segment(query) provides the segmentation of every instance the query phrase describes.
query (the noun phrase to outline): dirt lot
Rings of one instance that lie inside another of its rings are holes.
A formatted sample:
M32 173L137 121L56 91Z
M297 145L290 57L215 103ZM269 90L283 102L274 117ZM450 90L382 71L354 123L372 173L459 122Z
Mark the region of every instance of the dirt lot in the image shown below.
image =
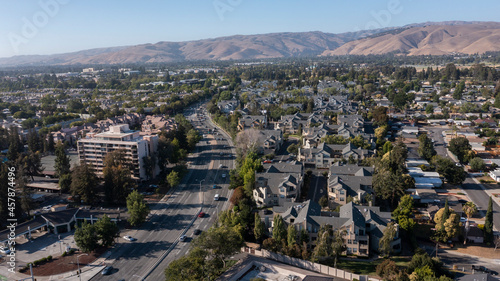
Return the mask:
M46 276L55 275L71 271L77 271L78 267L77 260L77 256L83 253L77 251L73 254L69 256L61 257L54 258L51 262L46 263L33 268L33 274L36 276ZM93 252L88 255L80 256L78 259L81 268L94 261L102 254L106 251L106 248L102 248Z
M470 255L487 258L492 259L498 259L500 256L500 248L495 251L494 247L478 246L474 245L470 245L465 248L461 245L456 249L458 252Z

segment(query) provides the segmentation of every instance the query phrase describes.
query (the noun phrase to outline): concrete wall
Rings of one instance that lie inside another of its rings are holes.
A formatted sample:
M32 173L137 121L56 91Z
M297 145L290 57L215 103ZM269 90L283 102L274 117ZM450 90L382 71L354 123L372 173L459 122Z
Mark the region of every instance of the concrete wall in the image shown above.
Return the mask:
M288 264L293 266L327 275L345 279L350 280L356 279L360 281L379 281L381 280L363 275L359 275L339 269L316 263L296 258L291 257L268 251L264 249L260 250L255 250L245 247L241 251L246 252L253 254L257 256L268 258L282 263Z

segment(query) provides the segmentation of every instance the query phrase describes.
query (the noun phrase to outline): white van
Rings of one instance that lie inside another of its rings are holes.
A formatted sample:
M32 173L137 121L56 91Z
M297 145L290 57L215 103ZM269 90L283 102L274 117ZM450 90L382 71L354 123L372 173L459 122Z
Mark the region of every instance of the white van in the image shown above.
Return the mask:
M219 201L220 195L218 194L217 193L214 197L214 199L215 201Z

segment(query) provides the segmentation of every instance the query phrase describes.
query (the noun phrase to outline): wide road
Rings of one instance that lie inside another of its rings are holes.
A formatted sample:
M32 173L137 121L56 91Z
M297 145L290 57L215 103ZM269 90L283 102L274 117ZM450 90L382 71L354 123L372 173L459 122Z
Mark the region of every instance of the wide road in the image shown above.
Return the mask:
M107 264L114 267L112 274L105 276L99 274L90 280L164 280L164 270L170 262L186 254L189 249L190 241L194 238L193 229L205 231L214 223L218 212L229 207L228 200L232 193L228 190L229 182L229 170L234 168L234 160L235 154L228 136L219 129L217 135L207 132L214 127L205 117L203 121L198 121L194 111L188 111L185 115L191 120L195 126L204 136L203 140L198 143L196 153L188 157L189 171L179 186L170 194L164 197L161 202L153 206L150 218L139 229L129 234L138 240L131 243L120 238L118 243L107 260ZM189 237L185 242L179 242L179 237L184 234ZM201 210L207 214L202 219L197 216ZM214 201L214 194L220 194L221 198L219 201Z

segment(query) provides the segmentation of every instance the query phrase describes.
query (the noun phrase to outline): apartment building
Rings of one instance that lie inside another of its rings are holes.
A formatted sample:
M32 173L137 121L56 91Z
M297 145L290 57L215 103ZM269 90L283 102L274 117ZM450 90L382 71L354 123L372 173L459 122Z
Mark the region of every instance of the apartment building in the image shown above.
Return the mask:
M95 170L98 176L103 176L104 160L107 154L118 149L124 151L126 157L134 168L131 171L133 179L143 180L147 180L151 172L146 170L144 163L144 157L152 155L156 153L158 145L158 136L153 135L141 136L139 131L130 130L128 124L119 124L121 125L110 126L108 131L96 134L90 134L84 139L78 140L78 150L80 162L91 165ZM159 172L159 168L157 164L154 171L156 176Z

